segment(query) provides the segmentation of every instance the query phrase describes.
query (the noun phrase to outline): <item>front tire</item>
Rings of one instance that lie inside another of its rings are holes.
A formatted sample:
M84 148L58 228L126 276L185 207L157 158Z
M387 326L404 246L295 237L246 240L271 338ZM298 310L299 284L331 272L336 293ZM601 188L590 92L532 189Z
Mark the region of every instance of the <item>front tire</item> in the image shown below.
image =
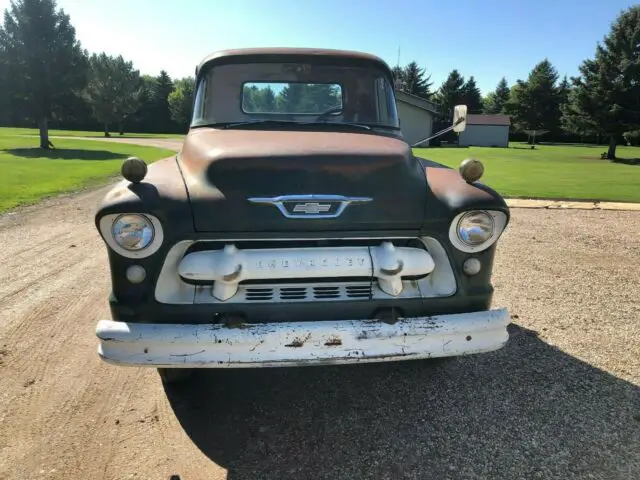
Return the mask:
M167 385L178 384L184 383L190 379L193 373L193 369L187 368L158 368L158 373L161 379L163 384Z

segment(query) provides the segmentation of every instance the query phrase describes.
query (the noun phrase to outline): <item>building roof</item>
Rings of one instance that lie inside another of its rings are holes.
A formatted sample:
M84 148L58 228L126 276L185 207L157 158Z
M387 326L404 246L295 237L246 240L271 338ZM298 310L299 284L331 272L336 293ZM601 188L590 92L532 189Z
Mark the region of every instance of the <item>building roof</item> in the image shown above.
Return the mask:
M249 48L222 50L214 52L203 58L196 70L197 73L206 65L213 62L252 57L271 57L286 56L321 57L339 59L350 59L356 61L367 61L377 64L391 74L391 70L386 62L376 55L357 51L332 49L306 48L278 47L270 47L266 48Z
M499 114L467 114L467 118L466 121L467 125L480 125L503 126L510 126L511 123L509 115Z
M406 103L434 114L438 114L437 106L431 102L422 98L404 91L400 90L395 91L396 100Z

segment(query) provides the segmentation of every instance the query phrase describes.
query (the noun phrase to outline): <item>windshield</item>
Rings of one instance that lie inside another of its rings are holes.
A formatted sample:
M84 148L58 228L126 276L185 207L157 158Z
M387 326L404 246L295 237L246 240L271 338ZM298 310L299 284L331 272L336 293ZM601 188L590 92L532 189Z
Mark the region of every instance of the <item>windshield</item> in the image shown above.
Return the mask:
M280 63L217 65L202 77L197 88L192 126L268 121L283 122L346 124L357 123L376 127L399 128L398 117L392 86L384 73L374 68Z

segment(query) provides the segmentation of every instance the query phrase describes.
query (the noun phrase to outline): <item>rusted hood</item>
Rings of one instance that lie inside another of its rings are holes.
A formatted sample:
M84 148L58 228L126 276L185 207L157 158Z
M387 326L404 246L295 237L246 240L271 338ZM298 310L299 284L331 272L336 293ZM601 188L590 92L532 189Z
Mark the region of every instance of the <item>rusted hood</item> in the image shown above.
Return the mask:
M426 186L424 171L412 156L409 146L399 139L366 133L244 130L219 130L207 128L194 130L186 137L179 161L192 205L196 230L215 232L266 232L289 231L419 229L424 213ZM293 195L336 195L348 197L370 198L372 201L349 205L337 218L287 218L276 206L254 203L250 199L279 197Z

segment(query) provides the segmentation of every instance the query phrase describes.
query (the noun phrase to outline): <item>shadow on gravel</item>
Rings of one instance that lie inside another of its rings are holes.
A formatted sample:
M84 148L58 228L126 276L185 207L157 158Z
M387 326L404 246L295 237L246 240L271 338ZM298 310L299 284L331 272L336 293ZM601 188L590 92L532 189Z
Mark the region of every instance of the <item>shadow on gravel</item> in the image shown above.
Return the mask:
M64 160L84 160L91 161L125 159L127 155L104 150L63 149L56 149L48 150L35 147L31 148L22 148L4 149L3 151L12 155L24 158L44 158Z
M465 358L349 366L199 371L191 385L167 388L166 393L177 418L190 438L212 461L228 469L228 480L270 478L386 479L505 478L640 478L640 388L580 361L541 341L533 331L510 325L510 343L500 351Z

